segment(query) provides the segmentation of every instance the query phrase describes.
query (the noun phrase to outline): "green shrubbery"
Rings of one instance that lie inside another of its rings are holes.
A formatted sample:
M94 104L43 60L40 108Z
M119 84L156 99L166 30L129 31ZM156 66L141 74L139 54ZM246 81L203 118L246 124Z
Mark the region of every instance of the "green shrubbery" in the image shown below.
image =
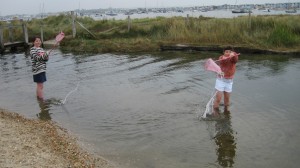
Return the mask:
M77 18L76 20L84 25L93 35L88 32L78 24L76 24L77 33L75 38L67 37L62 44L63 48L70 50L80 50L92 52L121 51L127 52L142 51L150 51L157 50L161 44L173 44L208 45L228 45L243 46L262 49L287 50L299 50L300 46L300 17L296 15L277 15L275 16L249 16L226 19L201 17L197 18L191 18L177 17L167 18L159 17L155 18L133 19L131 21L130 31L128 31L128 20L100 20L96 21L90 18ZM38 19L27 22L29 35L40 35L41 26L43 27L44 35L44 40L54 39L60 31L64 31L66 35L72 35L72 21L70 15L60 15L46 18L42 20Z

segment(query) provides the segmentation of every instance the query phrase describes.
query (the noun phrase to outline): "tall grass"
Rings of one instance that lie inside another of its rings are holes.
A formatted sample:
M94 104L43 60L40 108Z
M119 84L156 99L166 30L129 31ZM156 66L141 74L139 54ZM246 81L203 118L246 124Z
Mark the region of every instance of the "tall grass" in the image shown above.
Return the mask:
M139 19L133 20L130 32L127 31L127 21L120 21L110 25L110 27L117 26L120 28L106 34L97 34L106 39L116 39L120 38L125 39L130 39L137 38L150 40L151 42L159 44L176 44L181 43L199 45L225 45L230 44L238 46L245 46L257 48L280 49L289 50L287 49L299 50L300 46L300 16L282 15L277 16L263 16L241 17L228 19L208 18L201 17L197 18L189 18L189 19L182 17L164 18L148 19ZM97 27L91 27L95 32ZM99 20L94 22L100 24ZM106 21L112 23L115 21Z
M24 38L22 26L23 22L22 22L18 20L14 20L9 24L8 24L5 22L0 22L0 26L2 27L3 38L4 42L9 42L11 38L11 40L16 41L24 41ZM10 38L10 30L12 34L12 35Z
M96 21L90 18L77 18L77 21L81 23L97 37L95 38L77 24L77 35L75 39L70 38L66 38L63 43L64 47L74 48L72 49L103 51L107 49L111 51L115 49L127 51L136 48L139 50L144 50L157 48L162 44L176 44L180 43L198 45L224 45L231 44L237 46L245 46L257 48L261 48L289 50L299 50L300 46L300 17L296 15L278 15L274 16L249 16L226 19L201 17L197 18L190 18L178 17L166 18L160 17L156 18L132 19L131 22L130 31L128 31L128 20L102 20ZM54 38L58 32L63 31L68 35L72 35L72 21L70 15L60 15L46 18L42 20L35 19L27 23L30 36L35 35L39 35L41 27L44 29L44 39L46 40Z
M184 19L179 19L173 20L167 29L167 39L176 43L178 42L182 42L202 44L230 44L252 46L274 48L280 47L287 48L299 46L300 38L299 28L300 28L300 16L259 16L257 17L242 17L230 19L211 19L203 21L198 19L191 19L188 25Z

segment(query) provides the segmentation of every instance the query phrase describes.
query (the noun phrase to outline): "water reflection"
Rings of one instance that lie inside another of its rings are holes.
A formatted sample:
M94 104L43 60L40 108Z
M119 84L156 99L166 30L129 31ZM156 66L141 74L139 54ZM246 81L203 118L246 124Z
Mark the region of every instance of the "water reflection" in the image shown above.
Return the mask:
M234 135L234 131L232 130L230 113L228 113L224 112L219 120L216 120L215 126L215 130L216 130L214 139L217 146L216 151L218 164L223 167L233 167L234 163L234 159L236 154L236 144Z
M37 117L42 120L51 120L51 116L49 112L50 111L50 107L51 107L50 101L39 99L37 99L37 101L39 105L40 109L40 113L37 114Z
M52 117L51 116L52 113L48 112L50 111L52 106L55 105L61 105L61 100L55 99L56 98L51 98L49 99L44 100L38 99L37 100L37 101L39 105L40 109L40 113L37 114L37 117L42 120L51 120Z
M82 141L94 145L92 150L122 165L129 167L166 167L238 167L246 167L253 164L257 167L295 167L299 166L298 152L299 104L299 80L300 60L285 56L245 55L243 52L237 65L236 88L232 101L234 105L231 110L238 111L232 118L228 115L223 115L221 119L201 122L193 122L195 109L204 110L213 88L215 77L213 73L204 71L203 66L206 58L217 59L220 53L206 53L202 52L194 53L169 52L140 55L121 55L105 54L89 56L56 53L49 61L49 77L52 81L47 84L47 97L63 98L74 89L76 83L80 80L80 88L76 94L81 96L72 95L63 106L59 100L52 99L37 103L33 94L32 77L30 59L12 55L0 56L0 106L17 111L27 116L32 117L32 111L36 111L33 115L42 120L55 120L82 137ZM207 138L206 124L210 127L211 139ZM275 157L281 159L271 159L269 153L273 153ZM243 122L251 117L251 122ZM270 138L273 143L267 143ZM270 83L277 83L273 87ZM36 110L37 104L41 108Z
M273 76L284 73L286 67L290 64L289 60L291 59L289 57L280 55L256 55L250 56L244 55L246 56L240 57L240 60L242 60L246 59L246 61L241 62L241 61L237 65L238 69L241 70L245 70L245 75L249 80L253 80L261 78L268 76Z

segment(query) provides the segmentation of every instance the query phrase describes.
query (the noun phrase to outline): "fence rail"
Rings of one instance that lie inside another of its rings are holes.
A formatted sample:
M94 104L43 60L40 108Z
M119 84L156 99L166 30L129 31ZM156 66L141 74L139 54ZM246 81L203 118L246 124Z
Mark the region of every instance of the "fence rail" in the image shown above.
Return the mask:
M0 53L1 53L5 52L6 48L10 48L11 51L13 51L17 49L17 47L22 47L26 48L29 46L28 43L28 33L27 26L25 22L21 23L23 24L15 25L10 24L8 25L0 25ZM21 41L16 41L14 40L14 36L13 29L18 29L16 28L21 28L23 33L23 40ZM5 29L8 29L8 38L8 42L4 42L6 41L4 38L4 33L3 33Z

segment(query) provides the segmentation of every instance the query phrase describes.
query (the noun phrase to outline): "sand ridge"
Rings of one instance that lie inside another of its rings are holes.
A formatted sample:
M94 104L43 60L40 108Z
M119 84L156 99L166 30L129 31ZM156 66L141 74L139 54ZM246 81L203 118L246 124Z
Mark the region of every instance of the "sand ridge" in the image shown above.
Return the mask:
M101 157L93 155L80 148L75 138L70 136L65 129L62 128L52 121L44 121L36 119L28 119L16 113L9 112L0 108L0 167L13 168L29 168L56 167L60 167L64 168L69 167L87 167L92 168L96 167L105 168L114 168L113 164Z

